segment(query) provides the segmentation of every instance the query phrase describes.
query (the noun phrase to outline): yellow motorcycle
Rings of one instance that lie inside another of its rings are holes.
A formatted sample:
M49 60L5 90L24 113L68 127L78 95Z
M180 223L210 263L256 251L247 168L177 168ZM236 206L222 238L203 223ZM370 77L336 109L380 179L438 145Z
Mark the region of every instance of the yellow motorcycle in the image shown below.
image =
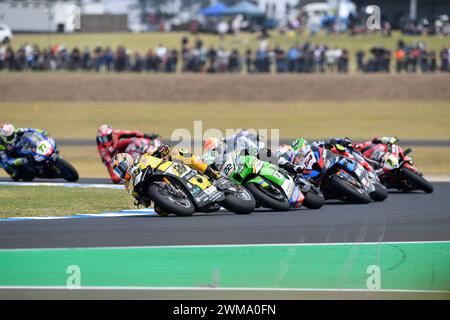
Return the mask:
M221 206L232 212L239 214L248 214L255 210L255 200L250 192L243 187L235 184L224 178L212 181L207 176L202 174L181 162L169 161L158 158L145 154L139 160L131 170L132 179L134 186L134 191L141 201L152 201L165 212L174 214L178 216L190 216L195 212L205 212L218 211Z

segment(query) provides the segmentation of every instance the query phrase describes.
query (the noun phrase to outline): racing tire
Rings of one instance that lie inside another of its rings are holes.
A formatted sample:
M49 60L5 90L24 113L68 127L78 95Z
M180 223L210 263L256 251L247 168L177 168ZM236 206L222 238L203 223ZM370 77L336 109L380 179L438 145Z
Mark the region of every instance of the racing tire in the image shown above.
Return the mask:
M75 182L79 180L79 175L77 171L70 163L65 160L61 158L57 158L55 162L55 164L59 170L60 172L60 176L67 181L71 182Z
M284 196L284 201L280 201L271 197L263 191L254 183L250 183L246 185L246 187L252 194L256 200L257 201L264 207L270 208L276 211L285 211L289 210L290 206L289 200L285 197Z
M178 216L182 216L184 217L191 216L195 213L195 208L191 200L186 196L185 202L186 206L184 206L168 198L159 192L159 186L156 184L151 184L148 189L148 195L152 201L158 205L163 212L172 213Z
M371 200L370 196L368 194L364 194L359 192L337 176L332 176L334 177L331 177L330 181L332 188L336 190L338 194L339 194L343 195L344 201L347 201L353 203L362 204L366 204L370 202Z
M318 209L322 207L325 201L323 195L319 194L317 194L314 190L310 189L312 190L310 191L305 194L305 198L302 205L309 209Z
M242 187L241 192L237 193L231 193L225 195L225 199L221 203L222 206L229 211L240 215L249 214L255 210L255 204L256 206L255 200L253 196L249 191Z
M411 184L417 188L417 189L422 190L427 193L431 193L435 190L434 189L430 182L429 182L424 178L418 174L407 168L402 168L400 171L401 175Z
M388 197L388 193L385 187L378 183L374 183L375 191L371 192L370 195L371 199L375 201L383 201Z

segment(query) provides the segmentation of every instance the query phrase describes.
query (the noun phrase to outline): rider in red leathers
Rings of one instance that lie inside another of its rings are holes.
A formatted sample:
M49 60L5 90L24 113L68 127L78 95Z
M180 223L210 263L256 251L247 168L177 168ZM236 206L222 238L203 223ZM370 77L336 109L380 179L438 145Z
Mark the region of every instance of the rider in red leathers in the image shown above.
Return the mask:
M96 140L97 144L98 152L102 161L107 168L109 174L113 183L119 183L121 179L115 175L110 163L112 158L119 153L124 153L128 145L132 142L132 138L144 138L153 140L160 136L156 134L151 134L141 133L137 131L130 131L126 130L114 129L108 125L103 125L98 128Z

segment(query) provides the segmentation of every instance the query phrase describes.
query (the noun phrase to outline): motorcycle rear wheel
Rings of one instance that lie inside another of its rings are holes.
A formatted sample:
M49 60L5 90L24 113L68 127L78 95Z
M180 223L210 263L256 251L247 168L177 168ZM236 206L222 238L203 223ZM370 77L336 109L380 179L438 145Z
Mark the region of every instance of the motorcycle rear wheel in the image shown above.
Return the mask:
M241 188L241 192L235 193L225 194L225 200L220 203L226 209L237 214L249 214L254 211L255 207L255 200L253 196L249 191L244 188Z

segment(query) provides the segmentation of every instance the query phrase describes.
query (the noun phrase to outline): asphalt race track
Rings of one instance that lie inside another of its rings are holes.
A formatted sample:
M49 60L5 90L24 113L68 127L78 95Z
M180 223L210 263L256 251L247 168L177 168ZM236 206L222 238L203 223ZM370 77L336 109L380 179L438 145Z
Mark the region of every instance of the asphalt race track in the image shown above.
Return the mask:
M0 223L0 248L48 248L93 247L189 245L238 244L310 243L342 243L417 241L444 241L450 239L450 183L434 183L435 191L431 195L420 192L403 193L391 192L387 200L380 203L373 202L367 205L356 205L346 204L339 201L327 201L326 205L318 210L299 209L286 212L275 212L262 209L249 215L241 216L226 212L210 214L197 214L191 217L184 218L172 216L166 217L132 217L52 220L14 221Z

